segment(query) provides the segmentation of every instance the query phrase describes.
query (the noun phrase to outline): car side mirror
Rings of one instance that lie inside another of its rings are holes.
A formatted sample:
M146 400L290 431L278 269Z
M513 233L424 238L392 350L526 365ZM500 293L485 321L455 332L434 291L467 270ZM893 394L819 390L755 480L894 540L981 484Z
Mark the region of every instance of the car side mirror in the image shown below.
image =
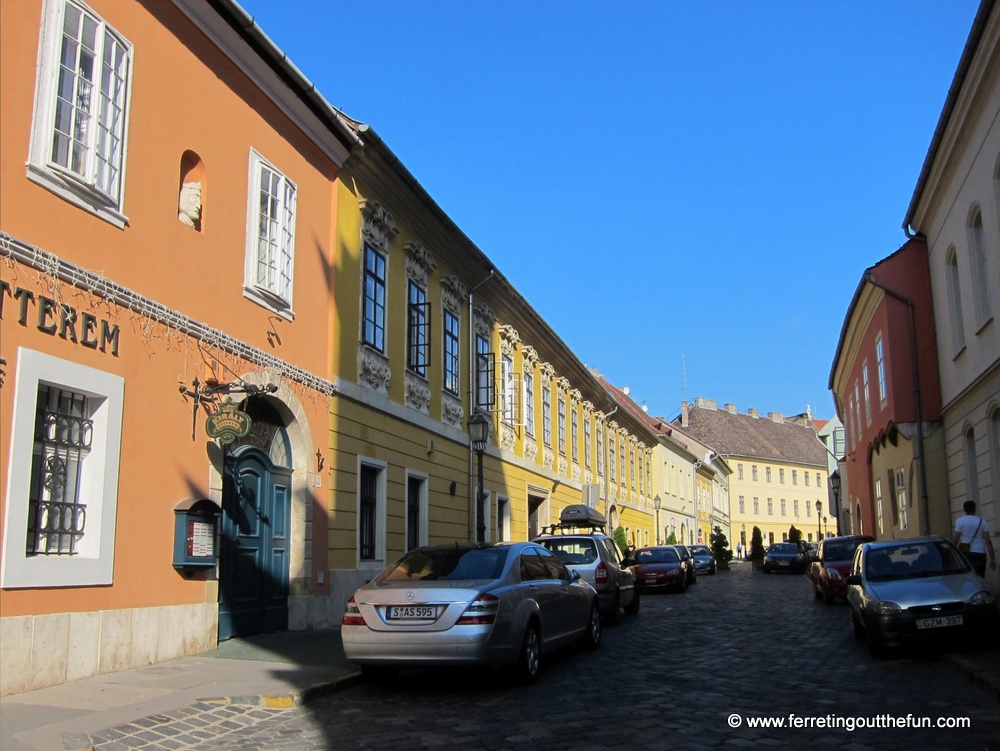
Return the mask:
M849 585L860 585L862 582L862 577L857 574L850 574L846 579L846 583Z
M577 581L581 579L582 577L579 571L575 570L571 570L571 581Z

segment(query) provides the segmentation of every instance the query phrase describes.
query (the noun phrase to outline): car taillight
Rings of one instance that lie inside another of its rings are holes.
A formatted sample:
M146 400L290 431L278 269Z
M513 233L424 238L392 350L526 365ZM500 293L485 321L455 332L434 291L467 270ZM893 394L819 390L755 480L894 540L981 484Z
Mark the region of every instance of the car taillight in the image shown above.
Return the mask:
M595 568L595 583L600 584L607 583L609 578L608 570L605 564L602 562Z
M366 624L352 595L348 600L342 620L342 626L364 626Z
M487 593L482 595L470 604L466 610L458 619L457 625L486 625L495 623L499 605L499 600L496 596Z

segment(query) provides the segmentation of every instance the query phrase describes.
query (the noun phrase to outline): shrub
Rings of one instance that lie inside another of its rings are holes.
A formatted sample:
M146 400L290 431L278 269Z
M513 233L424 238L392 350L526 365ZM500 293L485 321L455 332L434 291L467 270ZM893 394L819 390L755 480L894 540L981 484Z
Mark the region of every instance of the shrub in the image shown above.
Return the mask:
M726 535L723 532L720 526L715 526L710 538L710 547L717 561L724 562L730 561L733 557L733 552L729 547L729 542Z
M754 526L752 532L750 551L750 556L751 560L755 560L762 561L765 554L761 530L756 526Z

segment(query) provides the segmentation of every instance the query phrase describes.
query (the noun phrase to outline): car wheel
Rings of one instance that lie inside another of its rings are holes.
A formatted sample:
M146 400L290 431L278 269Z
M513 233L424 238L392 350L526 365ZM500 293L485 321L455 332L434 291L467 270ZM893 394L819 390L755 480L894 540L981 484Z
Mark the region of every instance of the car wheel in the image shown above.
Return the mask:
M771 572L771 570L767 565L763 566L763 572L766 574L770 574Z
M717 570L715 566L714 565L710 568L709 573L711 575L715 575Z
M621 611L620 592L616 591L613 602L611 607L606 615L606 619L609 625L616 626L620 624L621 620Z
M870 655L875 658L881 658L886 656L887 650L884 644L881 636L875 628L870 625L866 628L867 638L867 644Z
M361 670L362 676L368 681L374 684L382 685L391 682L398 674L398 669L391 667L375 665L362 665Z
M541 662L541 642L537 624L530 622L525 633L520 654L515 667L515 674L520 683L531 684L537 681L540 672Z
M633 588L633 598L629 605L625 607L625 614L632 616L638 614L640 607L640 595L638 590Z
M584 649L592 651L597 650L600 646L602 634L601 619L598 604L595 602L592 607L587 627L582 637L582 645Z
M854 635L858 640L865 638L866 634L865 629L859 618L852 609L851 612L851 622Z

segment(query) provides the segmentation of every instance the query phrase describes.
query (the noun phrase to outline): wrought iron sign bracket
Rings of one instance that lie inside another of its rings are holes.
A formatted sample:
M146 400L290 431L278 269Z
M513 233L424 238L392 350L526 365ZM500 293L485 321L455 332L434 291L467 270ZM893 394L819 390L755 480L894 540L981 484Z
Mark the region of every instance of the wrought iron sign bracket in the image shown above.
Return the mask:
M251 384L241 380L228 383L208 382L203 385L196 375L192 383L192 389L183 384L179 386L179 391L182 395L193 398L192 435L192 440L196 440L197 416L202 403L213 405L217 403L219 394L241 393L252 396L277 392L279 386L273 382L262 386Z

